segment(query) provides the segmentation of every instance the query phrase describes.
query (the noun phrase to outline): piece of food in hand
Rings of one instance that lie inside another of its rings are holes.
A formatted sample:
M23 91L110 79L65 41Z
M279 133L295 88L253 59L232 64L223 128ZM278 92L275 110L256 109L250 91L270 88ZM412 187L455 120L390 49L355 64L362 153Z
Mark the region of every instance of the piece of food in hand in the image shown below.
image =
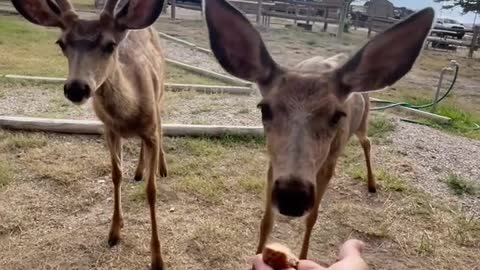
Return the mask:
M277 243L273 243L266 246L263 251L262 256L264 262L275 270L281 270L291 268L296 268L300 260L293 254L289 248Z

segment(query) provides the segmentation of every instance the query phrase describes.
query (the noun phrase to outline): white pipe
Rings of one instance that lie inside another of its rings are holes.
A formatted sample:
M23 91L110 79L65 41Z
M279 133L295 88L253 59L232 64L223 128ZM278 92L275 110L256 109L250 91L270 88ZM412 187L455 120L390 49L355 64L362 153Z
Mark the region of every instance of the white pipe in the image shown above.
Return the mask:
M75 134L87 134L94 135L103 134L103 124L99 121L89 120L56 119L46 118L24 117L8 116L0 116L0 128L18 130L38 131L49 132ZM219 137L227 135L254 136L263 136L263 127L259 126L233 126L211 125L195 125L173 124L162 124L163 134L167 136L186 136L199 137L204 136L215 137Z

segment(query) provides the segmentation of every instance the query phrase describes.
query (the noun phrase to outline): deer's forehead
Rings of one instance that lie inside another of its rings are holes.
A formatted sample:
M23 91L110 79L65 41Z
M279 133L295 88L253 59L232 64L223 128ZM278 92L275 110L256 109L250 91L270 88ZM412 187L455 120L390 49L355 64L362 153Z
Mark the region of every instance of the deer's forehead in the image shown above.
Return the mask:
M334 96L327 76L293 76L284 78L280 84L276 87L276 91L272 91L272 95L268 98L272 103L281 104L288 108L294 109L302 108L308 111L317 109L319 107L324 107L329 104L336 103L337 101Z
M337 98L331 93L327 91L321 91L314 94L310 93L299 93L303 91L297 91L299 92L290 93L287 95L283 95L274 97L266 102L270 104L274 111L283 112L282 115L288 115L292 116L294 114L303 116L313 114L328 114L333 111L338 107L339 102Z
M93 41L99 39L104 35L106 31L104 27L100 23L100 21L96 20L78 20L64 33L66 40L88 40Z

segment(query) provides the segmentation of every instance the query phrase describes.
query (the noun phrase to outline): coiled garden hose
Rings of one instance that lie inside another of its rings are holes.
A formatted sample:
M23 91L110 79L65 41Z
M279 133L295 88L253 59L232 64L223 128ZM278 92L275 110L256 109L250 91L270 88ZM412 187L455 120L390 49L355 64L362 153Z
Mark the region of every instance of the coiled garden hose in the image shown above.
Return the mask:
M458 77L459 69L459 65L454 64L454 75L449 87L445 93L439 98L430 103L426 104L419 105L415 105L405 102L396 102L385 100L377 100L374 102L380 103L384 103L389 104L383 106L371 108L370 111L379 111L394 108L400 106L415 109L423 109L434 106L439 103L444 99L449 96L455 84ZM403 119L402 121L425 125L430 125L426 123L411 120ZM480 125L475 123L472 130L480 130Z
M375 111L388 109L400 106L416 109L422 109L434 106L436 104L437 104L447 97L450 93L452 91L457 79L459 71L459 66L455 64L455 69L454 76L450 85L447 91L437 100L427 104L419 105L415 105L405 102L395 102L384 100L380 100L375 102L384 103L389 103L389 105L387 105L379 107L371 108L372 111Z

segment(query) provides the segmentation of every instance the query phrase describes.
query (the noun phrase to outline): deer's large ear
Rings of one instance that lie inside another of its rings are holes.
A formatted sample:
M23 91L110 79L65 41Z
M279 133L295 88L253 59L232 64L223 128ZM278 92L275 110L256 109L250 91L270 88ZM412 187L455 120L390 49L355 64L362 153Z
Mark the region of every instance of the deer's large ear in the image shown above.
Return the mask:
M334 79L338 86L337 89L339 97L344 97L353 92L361 92L378 90L393 84L410 71L421 51L425 40L430 31L435 15L433 8L427 8L418 12L384 32L378 35L370 41L354 56L335 72Z
M163 6L164 0L128 0L124 1L120 1L119 6L119 10L115 17L116 24L120 27L126 29L142 29L150 26L157 20L161 13Z
M61 19L61 11L58 5L54 1L50 0L12 0L13 5L19 13L29 21L35 24L43 26L52 27L64 27Z
M228 72L236 77L261 84L267 84L272 81L278 70L277 65L268 52L258 32L243 14L224 0L206 0L205 12L206 14L206 20L209 32L210 44L212 51L222 67Z

